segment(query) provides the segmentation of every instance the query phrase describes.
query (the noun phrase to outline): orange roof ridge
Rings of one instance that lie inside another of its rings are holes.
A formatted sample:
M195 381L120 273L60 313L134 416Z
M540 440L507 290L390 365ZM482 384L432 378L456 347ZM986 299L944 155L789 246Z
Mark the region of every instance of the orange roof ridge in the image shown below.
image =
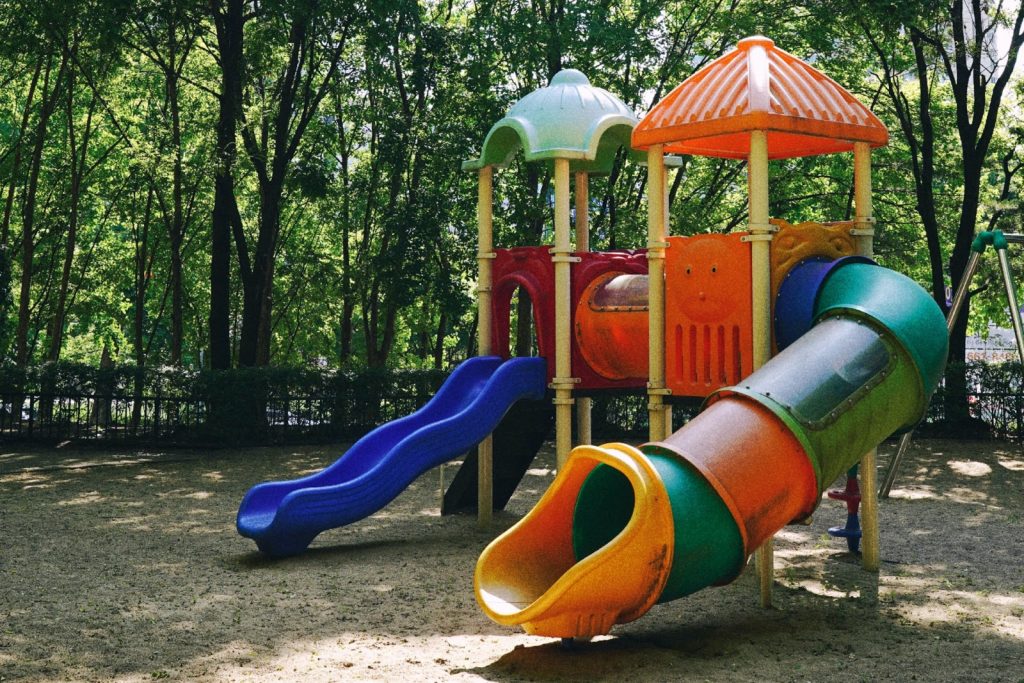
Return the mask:
M654 106L632 133L632 147L644 150L655 144L665 144L665 152L744 159L749 153L749 131L768 130L769 158L787 158L853 150L853 142L867 142L874 148L888 143L888 131L879 119L849 92L826 75L794 56L776 47L773 41L760 35L739 40L735 49L720 57L692 75Z

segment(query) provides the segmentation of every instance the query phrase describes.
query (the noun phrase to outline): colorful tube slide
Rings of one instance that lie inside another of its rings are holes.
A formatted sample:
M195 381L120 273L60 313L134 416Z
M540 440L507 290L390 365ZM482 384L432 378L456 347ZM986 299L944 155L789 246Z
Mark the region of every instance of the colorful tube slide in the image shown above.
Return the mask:
M484 439L497 426L508 409L521 398L541 399L546 389L546 361L542 358L515 358L504 362L500 357L474 357L459 365L428 404L410 415L378 427L360 439L340 459L320 472L297 480L262 483L252 488L245 496L238 511L237 528L240 534L255 540L260 551L280 558L301 553L320 532L352 523L382 509L423 472L461 454Z
M925 291L908 278L858 257L831 262L805 261L791 271L776 300L776 337L782 352L739 384L722 389L708 397L703 412L663 442L649 443L638 449L620 444L577 447L547 492L528 515L489 545L478 560L475 576L476 597L486 615L502 625L520 625L529 633L561 638L595 636L641 616L653 605L733 580L741 571L749 554L785 524L804 518L816 508L823 490L889 434L912 428L922 417L943 370L947 351L945 321L940 309Z

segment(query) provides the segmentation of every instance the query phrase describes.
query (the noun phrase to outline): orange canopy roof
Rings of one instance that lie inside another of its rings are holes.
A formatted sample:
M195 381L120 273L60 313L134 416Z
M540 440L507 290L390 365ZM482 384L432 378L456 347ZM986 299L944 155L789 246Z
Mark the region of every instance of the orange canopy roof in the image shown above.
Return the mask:
M773 40L756 35L741 40L734 49L691 76L655 105L632 133L632 148L642 150L659 143L665 145L665 152L729 158L746 158L749 153L749 131L768 130L768 152L771 159L814 155L853 150L853 142L867 142L874 148L888 143L888 131L879 119L849 92L819 71L775 46Z

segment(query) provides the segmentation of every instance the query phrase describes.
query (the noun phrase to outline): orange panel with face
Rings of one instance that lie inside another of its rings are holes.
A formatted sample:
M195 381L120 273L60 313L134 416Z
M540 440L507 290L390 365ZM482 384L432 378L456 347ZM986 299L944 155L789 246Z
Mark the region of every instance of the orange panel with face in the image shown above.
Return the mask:
M666 383L675 395L703 397L718 388L736 383L752 371L752 336L750 244L741 241L742 234L708 234L689 237L671 237L666 255Z

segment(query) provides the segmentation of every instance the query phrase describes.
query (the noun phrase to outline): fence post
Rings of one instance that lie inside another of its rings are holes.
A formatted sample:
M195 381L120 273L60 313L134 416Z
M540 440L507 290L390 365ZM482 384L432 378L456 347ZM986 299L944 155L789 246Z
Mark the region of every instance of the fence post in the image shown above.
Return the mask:
M162 397L160 384L158 383L156 388L155 397L153 432L154 436L159 437L160 431L160 425L161 401Z
M290 392L287 383L284 389L284 424L282 434L282 439L287 439L290 429Z

